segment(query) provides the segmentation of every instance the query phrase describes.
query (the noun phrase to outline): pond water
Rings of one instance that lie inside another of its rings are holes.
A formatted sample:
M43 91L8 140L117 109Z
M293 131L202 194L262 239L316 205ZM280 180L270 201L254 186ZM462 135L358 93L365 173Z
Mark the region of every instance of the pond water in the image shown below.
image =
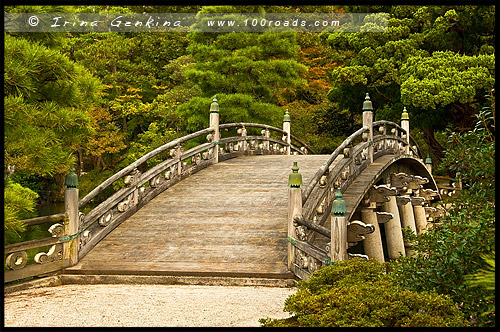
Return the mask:
M38 216L43 216L61 213L64 212L64 203L52 203L48 204L41 204L36 207L36 210L38 214Z

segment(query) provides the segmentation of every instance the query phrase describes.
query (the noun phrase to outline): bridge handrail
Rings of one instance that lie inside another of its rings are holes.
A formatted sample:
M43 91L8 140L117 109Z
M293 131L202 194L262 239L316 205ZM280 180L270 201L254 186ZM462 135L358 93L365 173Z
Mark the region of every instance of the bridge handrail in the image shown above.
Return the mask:
M135 168L162 152L194 138L207 134L213 131L214 127L210 127L203 129L176 139L161 146L146 154L118 172L108 178L95 188L79 201L78 207L81 208L101 192L114 182L130 172ZM228 123L219 125L219 129L224 129L228 128L245 126L246 127L254 127L268 129L287 135L287 132L281 129L271 126L262 124L241 122L239 123ZM305 143L292 134L291 136L293 139L302 145L311 152L315 152ZM213 141L212 146L216 144Z
M23 219L22 222L27 226L32 226L42 224L55 222L59 221L63 221L67 216L65 212L61 213L60 213L49 215L38 217L31 218L27 219Z
M352 134L346 139L344 140L342 144L338 146L330 156L317 171L304 190L302 196L302 201L304 204L307 200L313 189L317 184L320 179L333 162L347 146L364 133L370 129L367 127L362 127Z
M104 181L90 192L83 198L79 202L78 207L81 208L82 207L111 184L120 178L134 170L138 166L142 164L160 153L168 149L176 146L182 143L192 139L209 133L214 130L212 127L209 127L173 140L151 151L124 168L110 177ZM212 143L213 146L216 143Z
M407 133L406 129L402 128L399 124L386 120L380 120L373 122L373 126L388 125L392 126L396 128L407 135L409 135L409 133ZM418 144L412 136L410 134L410 142L412 143L411 145L416 147L418 157L422 158L421 151L421 150Z
M210 110L210 123L209 127L172 140L149 152L111 176L79 200L76 186L68 184L65 193L65 213L22 220L27 226L52 223L48 231L53 235L46 238L22 242L4 246L6 253L5 264L9 269L4 272L5 282L56 271L74 265L90 250L113 229L157 195L181 180L210 165L239 155L254 154L301 154L314 153L313 149L290 132L290 117L286 111L283 121L283 129L263 124L242 122L219 124L218 105L214 97ZM86 214L81 212L81 208L85 206L118 180L122 180L125 185L118 188L101 201L96 203ZM263 128L262 135L246 135L246 130L238 130L238 136L220 138L220 129L250 127ZM166 156L153 166L145 165L147 161L159 156L170 148L170 156ZM196 145L183 152L187 141L199 138L206 134L206 142L190 141ZM285 135L279 138L270 136L270 131ZM26 252L33 249L38 249L36 255L31 257L36 251ZM43 248L50 246L48 250Z
M339 146L335 150L325 162L318 170L308 184L304 190L302 195L302 199L304 203L306 202L313 189L321 178L321 177L343 150L345 148L350 144L358 137L370 129L366 126L361 128L352 134ZM389 125L394 127L399 130L403 133L407 135L406 130L396 123L390 121L384 120L380 120L372 123L372 127L378 126L382 126ZM416 147L417 152L419 157L421 157L420 150L415 140L410 136L410 140Z
M288 133L284 130L273 126L262 124L254 123L238 122L236 123L230 123L220 124L219 127L221 129L225 129L235 127L252 127L261 128L269 130L270 129L279 133L286 135L288 135ZM294 135L292 134L289 136L301 145L305 147L310 153L315 154L315 151L309 146L304 142Z
M309 182L302 189L294 185L292 174L290 177L288 235L288 240L293 246L289 246L288 259L288 267L301 279L307 278L318 268L326 264L330 264L334 261L348 259L346 255L348 246L354 245L360 240L365 239L359 234L367 234L374 231L374 227L370 224L365 224L360 221L352 221L354 227L350 227L352 209L346 217L347 209L345 203L341 203L342 199L342 194L365 169L378 158L388 154L399 155L404 158L409 157L422 161L421 153L417 143L410 135L409 118L405 108L401 117L401 125L390 121L382 120L374 122L371 102L367 93L363 107L363 127L356 131L343 141L319 168ZM347 233L333 231L347 222ZM327 229L323 225L330 218L332 230ZM316 239L317 234L322 235L331 241L325 243L325 238ZM345 235L349 243L346 248ZM336 250L332 251L334 243ZM368 259L366 255L359 256ZM334 198L335 189L337 193Z

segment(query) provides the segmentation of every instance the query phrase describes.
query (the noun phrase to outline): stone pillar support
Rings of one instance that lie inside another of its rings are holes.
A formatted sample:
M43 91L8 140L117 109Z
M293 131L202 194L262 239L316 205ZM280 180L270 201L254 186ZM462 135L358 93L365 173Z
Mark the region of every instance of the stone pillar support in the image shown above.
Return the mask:
M374 230L371 234L366 234L363 243L364 251L367 256L381 262L385 261L384 257L380 227L378 221L377 215L374 204L369 207L362 208L361 213L361 219L364 224L369 224L373 225Z
M401 225L404 229L404 227L408 227L416 234L417 232L414 215L413 210L413 205L409 202L411 202L412 198L408 196L399 196L402 197L398 199L398 207L401 221Z
M399 216L400 214L401 224L402 228L409 227L415 235L417 233L416 224L414 215L413 206L411 203L411 197L407 196L399 196L405 200L401 199L398 202ZM412 244L406 241L404 243L407 256L411 256L414 252L411 248ZM399 204L400 202L403 204Z
M395 196L390 196L388 201L383 203L382 208L387 212L391 213L395 216L385 224L386 242L387 242L388 254L390 259L394 259L398 258L401 254L405 257L405 252L400 219L399 212L397 204L397 200Z
M427 227L427 221L425 213L425 210L423 206L425 199L422 197L413 197L412 201L411 201L413 208L414 215L417 233L417 234L421 234L425 232Z

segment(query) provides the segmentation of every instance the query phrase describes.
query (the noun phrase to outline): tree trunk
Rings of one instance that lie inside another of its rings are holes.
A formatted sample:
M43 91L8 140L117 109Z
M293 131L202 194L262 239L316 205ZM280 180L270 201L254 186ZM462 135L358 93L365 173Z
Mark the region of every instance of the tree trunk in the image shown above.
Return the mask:
M64 202L64 193L66 188L65 185L66 174L62 173L60 173L54 175L54 179L56 184L57 191L53 196L53 201L58 202Z
M98 155L100 156L97 156L98 160L98 164L99 162L102 166L101 172L105 171L107 168L106 163L105 165L103 158L102 160L102 156Z
M452 106L452 110L451 114L455 129L459 131L465 131L472 130L477 120L474 115L476 112L476 108L469 104L454 103Z
M423 138L430 149L433 155L440 161L444 156L444 149L442 145L435 139L434 134L434 128L432 127L427 127L423 129Z

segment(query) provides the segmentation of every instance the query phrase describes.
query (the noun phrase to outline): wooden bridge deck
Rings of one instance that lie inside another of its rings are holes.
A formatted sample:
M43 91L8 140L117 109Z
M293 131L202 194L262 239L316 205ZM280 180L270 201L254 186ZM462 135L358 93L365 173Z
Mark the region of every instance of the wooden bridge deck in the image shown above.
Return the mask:
M287 183L293 162L297 160L305 185L328 157L324 155L290 156L266 155L234 158L206 168L181 181L157 196L109 234L76 265L66 269L66 273L83 274L182 275L285 278L294 276L287 270Z

